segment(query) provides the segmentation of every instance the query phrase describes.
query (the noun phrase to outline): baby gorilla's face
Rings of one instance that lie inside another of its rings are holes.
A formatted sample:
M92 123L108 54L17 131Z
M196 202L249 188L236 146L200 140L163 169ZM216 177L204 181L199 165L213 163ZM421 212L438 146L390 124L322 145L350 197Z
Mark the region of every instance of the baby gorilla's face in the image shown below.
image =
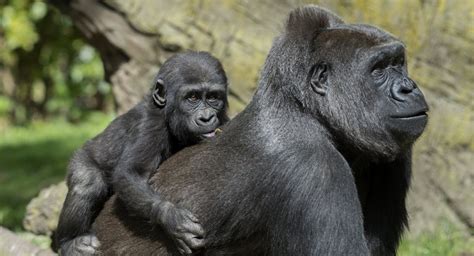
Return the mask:
M225 113L226 88L226 84L208 83L201 83L197 84L188 84L180 87L176 94L176 108L171 118L170 122L172 126L172 131L177 131L183 134L173 134L186 144L193 143L202 139L214 136L216 128L223 123L223 120L219 120L220 115L224 117Z

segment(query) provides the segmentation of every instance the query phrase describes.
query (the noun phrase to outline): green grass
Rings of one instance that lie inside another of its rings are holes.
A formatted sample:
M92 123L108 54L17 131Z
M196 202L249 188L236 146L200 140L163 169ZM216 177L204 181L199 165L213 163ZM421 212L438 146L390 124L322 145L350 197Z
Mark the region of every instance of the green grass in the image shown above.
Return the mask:
M47 122L36 122L26 127L0 127L0 225L15 230L21 229L21 224L27 203L43 188L64 179L68 161L73 151L79 147L88 139L103 130L113 117L97 113L92 115L85 121L77 126L58 119Z
M444 221L441 221L438 228L433 233L425 233L416 238L408 239L403 240L399 248L398 253L399 256L447 256L474 255L474 236L468 236L460 231L455 229L452 224Z

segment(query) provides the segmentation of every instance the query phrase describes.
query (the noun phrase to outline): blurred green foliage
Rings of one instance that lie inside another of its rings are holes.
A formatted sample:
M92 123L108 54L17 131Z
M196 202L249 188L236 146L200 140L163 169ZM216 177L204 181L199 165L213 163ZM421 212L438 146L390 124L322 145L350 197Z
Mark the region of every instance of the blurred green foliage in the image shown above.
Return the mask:
M21 224L27 203L43 188L64 179L67 163L73 151L79 147L88 139L93 137L106 127L111 120L112 116L97 112L90 115L79 125L72 124L63 119L55 119L48 122L36 121L24 127L16 127L12 126L0 127L0 175L0 225L17 230L21 228Z
M470 253L474 253L474 237L468 237L460 231L455 229L451 223L447 222L441 222L435 232L422 234L417 238L410 240L403 240L399 248L398 253L399 256L450 256L473 255Z
M110 86L103 79L103 69L100 57L94 49L83 41L69 19L43 1L35 0L0 0L0 94L7 96L10 102L6 111L10 120L16 124L25 124L36 118L43 118L51 116L64 115L73 121L78 120L92 110L105 110L111 107L112 101Z

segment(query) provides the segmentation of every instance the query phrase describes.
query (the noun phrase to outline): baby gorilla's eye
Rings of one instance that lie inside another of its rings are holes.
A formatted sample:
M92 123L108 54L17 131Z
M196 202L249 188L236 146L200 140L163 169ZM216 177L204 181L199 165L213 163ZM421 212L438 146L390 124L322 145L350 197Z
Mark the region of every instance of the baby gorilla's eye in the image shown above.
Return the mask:
M212 102L217 100L217 97L214 95L210 95L209 97L208 95L208 100Z
M192 102L194 102L198 100L198 98L196 94L192 94L188 96L187 99L188 100Z

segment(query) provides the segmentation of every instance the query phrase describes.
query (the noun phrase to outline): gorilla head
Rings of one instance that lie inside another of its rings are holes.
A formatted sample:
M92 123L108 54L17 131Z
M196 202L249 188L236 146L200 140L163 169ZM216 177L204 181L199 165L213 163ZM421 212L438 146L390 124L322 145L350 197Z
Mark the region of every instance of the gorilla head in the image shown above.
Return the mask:
M413 80L408 76L405 55L405 47L403 43L383 30L369 25L347 24L330 12L314 6L307 6L294 10L289 16L285 32L275 41L264 71L265 79L269 78L275 82L268 83L286 90L305 111L311 113L319 120L324 123L339 144L350 151L355 150L390 159L407 149L422 132L427 122L428 107L421 92Z
M208 53L204 52L189 52L178 54L167 60L162 66L155 80L154 90L152 96L155 103L158 107L165 107L167 122L174 136L181 142L186 142L185 144L193 144L205 137L213 137L218 126L223 124L229 120L226 114L226 109L228 104L226 95L227 91L227 78L220 62Z

